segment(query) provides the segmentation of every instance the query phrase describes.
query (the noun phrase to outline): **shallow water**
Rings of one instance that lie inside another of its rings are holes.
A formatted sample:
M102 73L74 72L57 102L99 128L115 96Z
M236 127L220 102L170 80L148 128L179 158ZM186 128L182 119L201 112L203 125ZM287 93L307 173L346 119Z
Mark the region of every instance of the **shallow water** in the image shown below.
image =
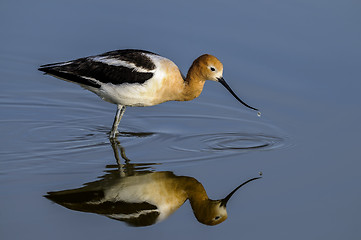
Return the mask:
M21 2L3 1L0 5L0 24L2 31L0 50L0 76L1 80L0 101L0 186L1 190L0 239L62 239L66 238L111 239L118 237L134 239L236 238L253 239L358 239L361 234L359 225L361 221L360 154L358 150L360 134L361 73L359 61L361 55L360 4L354 1L285 1L219 2L215 1L170 3L166 1L136 2L103 1L96 3L66 1L58 2L41 1ZM156 52L173 60L184 73L196 57L206 52L216 55L224 64L224 77L235 92L247 103L261 110L262 116L240 105L219 83L207 82L200 97L190 102L170 102L148 108L128 108L121 122L118 146L114 148L108 138L116 107L75 85L44 75L36 70L39 65L82 57L120 48L140 48ZM146 172L154 173L170 172L177 176L191 177L201 183L211 199L221 199L241 183L262 173L262 179L248 184L237 192L227 204L228 220L216 226L206 226L196 220L188 200L167 219L145 227L135 227L95 213L70 210L43 197L49 192L76 189L118 172L120 177Z

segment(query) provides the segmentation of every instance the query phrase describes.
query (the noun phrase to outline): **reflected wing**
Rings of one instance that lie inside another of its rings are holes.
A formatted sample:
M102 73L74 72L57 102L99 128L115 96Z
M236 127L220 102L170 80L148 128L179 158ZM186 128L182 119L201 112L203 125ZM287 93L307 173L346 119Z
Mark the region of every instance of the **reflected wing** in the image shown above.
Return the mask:
M72 190L68 190L56 192L50 192L45 197L60 205L72 210L84 212L89 212L104 215L110 218L123 221L133 226L145 226L155 224L160 214L157 207L155 205L145 202L132 203L123 201L108 201L102 202L104 195L104 191L80 191L76 191L77 189Z

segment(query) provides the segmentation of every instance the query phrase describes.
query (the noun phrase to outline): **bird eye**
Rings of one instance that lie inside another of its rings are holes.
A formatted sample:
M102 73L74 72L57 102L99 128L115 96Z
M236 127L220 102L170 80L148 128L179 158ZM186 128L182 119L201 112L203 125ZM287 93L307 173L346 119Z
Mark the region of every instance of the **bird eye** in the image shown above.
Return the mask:
M212 71L214 71L217 70L213 67L210 67L211 72Z
M220 216L217 216L213 219L216 220L220 219Z

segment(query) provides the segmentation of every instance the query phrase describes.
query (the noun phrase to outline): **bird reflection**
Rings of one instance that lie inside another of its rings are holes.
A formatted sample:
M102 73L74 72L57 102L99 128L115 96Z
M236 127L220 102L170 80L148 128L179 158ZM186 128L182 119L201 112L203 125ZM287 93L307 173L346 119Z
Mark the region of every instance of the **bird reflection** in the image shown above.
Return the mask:
M116 140L112 140L112 144L115 156L118 164L107 166L106 173L99 180L85 184L80 188L66 190L53 192L49 192L45 197L69 209L84 212L90 212L103 215L107 217L125 222L132 226L148 226L159 222L165 219L173 213L188 199L195 215L199 222L208 225L215 225L220 223L227 219L227 213L226 209L227 203L234 193L240 188L247 183L260 178L258 177L250 179L240 185L236 188L224 198L219 200L210 200L202 184L192 177L186 176L178 176L169 171L155 171L151 168L155 165L154 163L142 164L131 164L129 159L125 155L124 148L122 148ZM120 156L125 160L125 164L120 164L119 149L120 151Z

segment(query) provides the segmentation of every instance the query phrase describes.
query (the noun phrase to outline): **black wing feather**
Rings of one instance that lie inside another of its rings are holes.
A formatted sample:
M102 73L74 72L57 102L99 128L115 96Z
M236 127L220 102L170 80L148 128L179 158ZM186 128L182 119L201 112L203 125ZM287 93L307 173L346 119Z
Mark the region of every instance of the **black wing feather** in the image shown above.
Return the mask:
M69 209L77 211L94 213L104 215L116 220L127 222L129 225L136 226L146 226L151 225L155 223L160 214L158 208L154 205L147 202L143 202L133 203L122 201L107 201L99 203L96 203L96 201L100 201L104 195L104 191L78 191L82 189L76 189L74 190L68 190L56 192L49 192L45 197L60 205L61 205ZM129 215L125 218L118 216L115 216L120 214ZM131 214L139 214L139 216L132 217Z
M61 63L44 65L39 68L39 70L52 75L77 83L97 88L102 86L98 83L88 78L95 79L102 83L111 83L116 85L126 83L139 83L141 84L148 80L153 76L153 72L138 72L131 68L120 66L109 65L105 63L92 60L96 57L107 57L132 63L136 66L150 71L155 69L155 65L150 58L142 53L153 54L155 53L142 50L127 49L125 50L118 50L109 52L99 55L82 58L73 61Z

